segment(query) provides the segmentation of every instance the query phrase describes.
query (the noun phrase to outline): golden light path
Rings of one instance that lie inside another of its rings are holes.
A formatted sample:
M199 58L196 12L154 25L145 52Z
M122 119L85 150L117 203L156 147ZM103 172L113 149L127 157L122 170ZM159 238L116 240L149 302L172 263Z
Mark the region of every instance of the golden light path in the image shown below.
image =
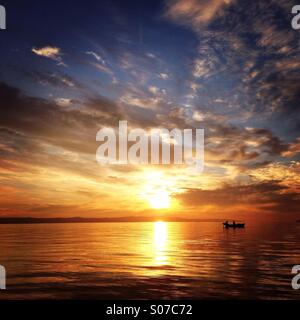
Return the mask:
M167 248L168 234L168 227L167 223L159 221L154 224L154 249L155 259L156 265L163 265L167 263L168 257L165 252Z

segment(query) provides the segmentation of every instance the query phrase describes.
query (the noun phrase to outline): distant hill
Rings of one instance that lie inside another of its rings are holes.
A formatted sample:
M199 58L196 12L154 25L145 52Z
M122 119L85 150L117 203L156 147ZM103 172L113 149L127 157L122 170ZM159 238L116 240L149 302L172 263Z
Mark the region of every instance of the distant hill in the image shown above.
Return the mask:
M175 217L155 217L157 218L151 217L136 217L128 217L106 218L85 218L81 217L61 218L44 218L22 217L6 217L0 218L0 224L39 224L62 223L107 223L128 222L156 222L161 220L167 222L220 222L223 220L215 219L208 220L200 219L187 219Z

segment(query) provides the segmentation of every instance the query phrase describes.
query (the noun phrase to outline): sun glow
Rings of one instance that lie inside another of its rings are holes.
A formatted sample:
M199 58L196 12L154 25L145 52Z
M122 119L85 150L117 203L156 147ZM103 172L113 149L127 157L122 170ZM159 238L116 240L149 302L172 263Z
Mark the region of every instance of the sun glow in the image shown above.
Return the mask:
M154 194L150 196L149 200L150 204L153 209L165 209L169 208L170 204L170 198L168 192L165 190L159 190Z
M177 190L175 181L170 177L166 176L163 172L151 170L152 171L145 171L144 176L143 187L140 193L141 198L147 203L150 208L158 210L168 209L172 206L173 208L174 202L172 198L172 194Z

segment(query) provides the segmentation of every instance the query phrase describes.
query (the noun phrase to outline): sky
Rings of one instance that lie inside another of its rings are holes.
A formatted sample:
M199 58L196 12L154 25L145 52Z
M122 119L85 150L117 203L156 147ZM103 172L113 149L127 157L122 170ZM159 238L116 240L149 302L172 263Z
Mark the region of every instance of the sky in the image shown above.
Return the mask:
M83 1L11 1L0 1L7 11L7 29L0 32L0 216L64 217L175 216L186 218L294 219L300 216L300 31L291 28L293 0L252 1L238 0L219 0ZM200 174L183 165L101 165L96 162L96 132L103 127L116 127L119 120L127 120L130 127L148 130L159 127L171 129L200 128L205 129L205 170ZM169 203L165 207L158 203Z

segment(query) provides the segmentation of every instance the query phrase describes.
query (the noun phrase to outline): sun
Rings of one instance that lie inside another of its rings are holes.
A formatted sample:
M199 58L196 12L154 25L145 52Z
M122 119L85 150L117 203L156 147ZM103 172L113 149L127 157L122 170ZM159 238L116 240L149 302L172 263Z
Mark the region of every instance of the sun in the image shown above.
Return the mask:
M165 175L164 172L160 171L149 170L145 170L144 175L143 181L141 181L142 187L140 191L140 196L143 200L145 204L147 204L150 208L158 210L168 209L174 206L174 200L172 195L176 193L177 189L175 181L171 179L171 177Z
M170 204L170 198L168 192L165 190L160 190L150 196L149 200L150 204L153 209L165 209L169 208Z

